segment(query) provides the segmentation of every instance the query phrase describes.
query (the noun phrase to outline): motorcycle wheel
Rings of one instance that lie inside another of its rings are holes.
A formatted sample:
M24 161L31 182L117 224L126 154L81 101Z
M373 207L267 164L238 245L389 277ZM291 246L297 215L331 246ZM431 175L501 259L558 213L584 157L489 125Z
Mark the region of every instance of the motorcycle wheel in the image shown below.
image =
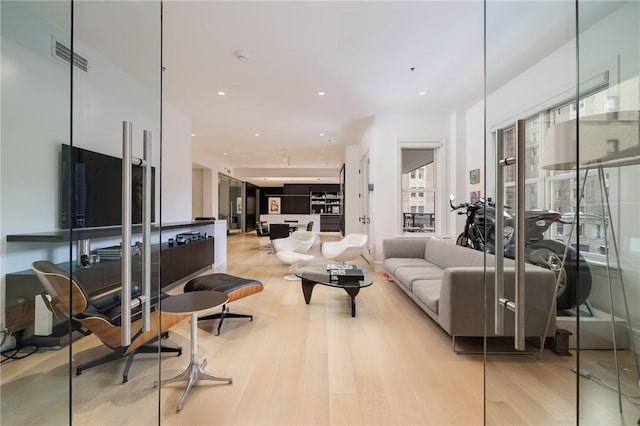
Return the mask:
M460 233L456 240L456 245L464 247L472 247L472 244L471 240L467 237L465 237L463 233Z
M558 241L550 240L541 240L531 244L528 256L528 262L551 270L556 274L556 278L560 277L559 287L556 295L557 299L557 311L574 308L583 304L587 299L591 291L592 281L591 273L588 265L582 256L578 254L574 248L569 247L563 269L560 268L565 251L566 245Z
M456 245L482 251L484 250L481 248L476 247L472 239L466 236L462 233L457 237L456 241Z

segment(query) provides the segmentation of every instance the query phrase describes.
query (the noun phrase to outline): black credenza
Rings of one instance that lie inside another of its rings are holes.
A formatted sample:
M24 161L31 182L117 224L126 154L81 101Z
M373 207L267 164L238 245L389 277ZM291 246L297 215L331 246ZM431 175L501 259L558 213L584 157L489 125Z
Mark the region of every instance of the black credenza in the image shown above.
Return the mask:
M159 282L161 288L165 289L189 276L212 266L214 262L214 237L208 237L194 240L186 244L170 246L166 243L152 246L152 285ZM6 274L5 316L7 329L14 333L24 330L30 330L34 323L35 315L35 296L42 293L43 289L33 270L25 270L17 272ZM71 268L73 275L83 286L90 297L113 290L117 291L121 285L121 260L103 260L88 267L82 267L66 263L58 264L65 272ZM140 255L132 255L132 284L136 285L142 281L142 264ZM155 267L160 263L160 268Z

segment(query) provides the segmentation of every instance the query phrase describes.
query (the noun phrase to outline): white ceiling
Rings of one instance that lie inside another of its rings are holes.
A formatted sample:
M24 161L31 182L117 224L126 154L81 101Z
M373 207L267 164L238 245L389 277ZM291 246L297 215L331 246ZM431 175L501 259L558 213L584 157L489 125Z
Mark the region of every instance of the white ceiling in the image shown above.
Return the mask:
M170 0L163 3L163 97L192 118L193 144L232 168L236 177L264 186L293 182L337 181L346 145L357 143L373 116L388 113L426 114L459 111L483 99L484 63L485 4L481 1L256 1L192 1ZM566 0L546 1L517 1L487 2L487 81L506 82L573 37L574 2ZM145 58L134 45L158 36L138 24L153 5L147 2L91 2L76 2L74 26L76 36L126 70ZM583 29L621 3L617 2L590 2L581 9L581 25ZM250 52L250 60L240 61L235 54L240 49ZM41 2L45 10L51 2ZM147 72L138 79L149 79Z
M191 117L194 135L192 142L233 167L237 177L263 185L280 183L259 178L266 176L278 177L305 176L309 182L328 174L335 183L343 160L345 144L357 144L372 115L386 113L446 113L482 99L483 77L483 4L478 2L167 2L164 7L164 40L163 53L165 98L183 110ZM235 52L242 49L251 53L249 61L238 60Z

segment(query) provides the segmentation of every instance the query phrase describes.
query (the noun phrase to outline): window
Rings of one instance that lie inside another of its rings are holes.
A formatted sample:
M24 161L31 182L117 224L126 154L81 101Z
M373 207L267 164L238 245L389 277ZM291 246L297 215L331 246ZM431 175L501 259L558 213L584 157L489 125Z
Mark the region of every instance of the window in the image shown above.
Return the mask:
M603 197L598 178L596 169L582 168L578 178L576 170L545 170L541 162L549 160L545 157L545 139L549 127L576 119L579 111L581 135L598 135L602 138L600 148L604 154L612 154L628 148L625 144L625 138L616 136L629 133L629 128L622 129L621 120L607 121L605 129L600 118L589 120L590 115L600 117L606 112L606 90L602 90L583 98L576 109L576 102L570 102L536 114L525 121L525 201L526 209L548 209L560 212L565 223L554 223L544 238L566 240L571 235L572 241L567 243L575 244L576 236L580 236L580 248L585 252L596 254L605 251L604 230L605 225L602 216ZM515 167L505 167L505 206L515 207ZM619 168L610 168L605 170L605 184L604 191L607 196L612 192L610 188L619 186ZM504 129L505 157L515 156L515 127ZM580 196L580 227L572 230L570 223L575 220L575 212ZM595 131L587 127L596 123ZM589 155L585 149L580 155ZM637 124L633 131L638 132ZM588 173L585 180L584 173Z
M401 147L402 160L401 191L402 220L403 232L435 233L436 193L436 148L409 148Z

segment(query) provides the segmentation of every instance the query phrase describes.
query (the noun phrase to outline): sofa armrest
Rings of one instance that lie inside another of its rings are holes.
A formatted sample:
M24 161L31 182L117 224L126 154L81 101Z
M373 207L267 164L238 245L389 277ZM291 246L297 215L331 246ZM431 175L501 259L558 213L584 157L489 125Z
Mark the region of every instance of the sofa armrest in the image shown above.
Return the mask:
M424 259L426 245L428 238L404 238L406 239L397 238L395 239L387 239L383 240L383 259L394 258L415 258Z
M438 313L438 322L443 329L451 335L478 336L484 335L484 323L485 313L484 302L485 298L484 277L484 267L451 267L444 270L441 286Z
M494 336L494 286L495 268L486 268L486 281L487 287L485 296L485 273L483 267L451 267L444 270L441 286L438 314L440 326L451 335L464 336L484 336L486 323L488 336ZM543 336L550 310L555 312L555 274L549 270L531 265L525 265L525 336ZM514 300L515 269L507 267L504 272L504 285L505 297ZM514 332L514 314L505 314L504 330L506 336L512 336ZM547 335L551 335L555 329L555 315L552 315Z

